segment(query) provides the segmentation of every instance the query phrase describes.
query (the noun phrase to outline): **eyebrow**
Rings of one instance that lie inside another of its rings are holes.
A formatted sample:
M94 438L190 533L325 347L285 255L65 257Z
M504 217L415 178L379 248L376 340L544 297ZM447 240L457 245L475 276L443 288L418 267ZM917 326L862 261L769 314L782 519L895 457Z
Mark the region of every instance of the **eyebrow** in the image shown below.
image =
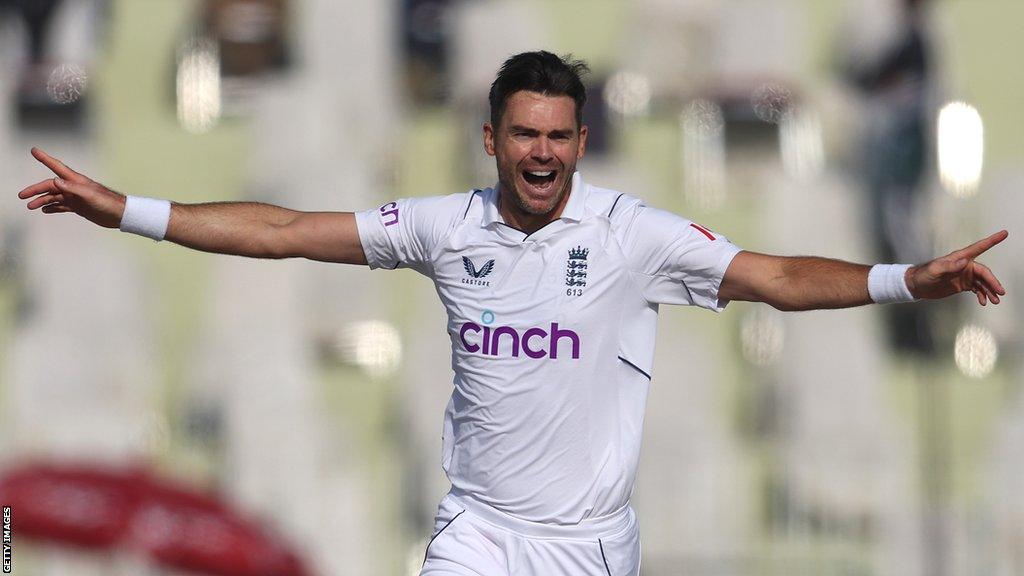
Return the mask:
M537 129L519 125L514 125L509 127L509 132L522 132L539 134L540 130ZM569 129L557 129L549 131L549 135L556 136L571 136L576 132L572 129Z

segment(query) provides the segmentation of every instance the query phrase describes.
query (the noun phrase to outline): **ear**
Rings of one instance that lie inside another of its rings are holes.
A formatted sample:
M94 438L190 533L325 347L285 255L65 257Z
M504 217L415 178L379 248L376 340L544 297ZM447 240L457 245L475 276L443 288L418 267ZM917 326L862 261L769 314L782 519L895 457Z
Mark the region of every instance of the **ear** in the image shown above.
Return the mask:
M485 122L483 125L483 138L485 151L490 156L495 156L495 132L494 128L490 122Z
M579 139L578 148L577 159L582 159L585 152L588 130L587 126L583 125L580 129L579 134Z

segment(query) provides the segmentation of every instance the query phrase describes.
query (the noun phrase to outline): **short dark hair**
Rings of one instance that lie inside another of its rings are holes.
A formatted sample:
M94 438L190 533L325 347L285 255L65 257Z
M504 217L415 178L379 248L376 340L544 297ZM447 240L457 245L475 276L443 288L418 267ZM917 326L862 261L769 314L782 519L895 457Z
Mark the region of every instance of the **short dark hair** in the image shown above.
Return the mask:
M489 91L490 115L491 123L496 131L506 108L508 98L516 92L525 90L551 96L570 96L575 102L575 117L578 130L582 125L582 113L586 98L586 90L580 78L590 70L583 60L573 60L571 54L561 57L546 51L536 51L517 54L507 59L501 67Z

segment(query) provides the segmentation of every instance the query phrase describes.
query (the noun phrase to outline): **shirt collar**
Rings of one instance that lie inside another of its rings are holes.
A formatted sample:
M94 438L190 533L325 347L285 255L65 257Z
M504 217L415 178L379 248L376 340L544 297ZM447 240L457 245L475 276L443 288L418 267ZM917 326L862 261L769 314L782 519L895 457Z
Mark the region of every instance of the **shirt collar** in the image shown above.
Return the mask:
M568 200L559 218L567 220L580 221L584 214L587 186L582 179L581 175L578 171L573 174ZM482 225L486 226L496 222L504 222L499 210L500 184L496 185L485 193L482 220Z

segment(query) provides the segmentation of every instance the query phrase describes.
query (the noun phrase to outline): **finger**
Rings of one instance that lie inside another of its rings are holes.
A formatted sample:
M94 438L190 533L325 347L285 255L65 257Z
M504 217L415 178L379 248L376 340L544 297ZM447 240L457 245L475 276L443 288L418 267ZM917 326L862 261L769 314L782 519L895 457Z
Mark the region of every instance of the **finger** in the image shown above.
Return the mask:
M45 205L41 210L41 212L49 214L58 213L65 213L72 212L72 210L63 204L55 203L56 204Z
M32 155L39 161L45 165L58 176L64 179L80 179L84 177L64 164L63 162L51 156L37 147L33 147L31 151Z
M54 193L38 197L27 204L27 209L32 210L57 202L63 202L64 199L62 194L58 193Z
M999 297L992 288L980 279L975 279L974 284L977 290L983 291L989 301L995 303L999 303Z
M983 291L977 290L975 290L975 294L978 300L980 305L985 306L986 302L985 297Z
M990 289L998 295L1005 295L1006 293L1005 289L997 278L988 267L978 262L974 262L974 272L975 278L980 280Z
M981 292L986 296L988 300L994 304L998 304L1000 300L997 294L981 281L975 280L975 289Z
M18 193L18 197L22 199L26 199L45 192L52 192L56 190L56 186L52 178L29 186L25 188Z
M969 246L951 254L957 258L964 258L973 259L1004 240L1008 235L1007 230L1002 230L974 243Z

